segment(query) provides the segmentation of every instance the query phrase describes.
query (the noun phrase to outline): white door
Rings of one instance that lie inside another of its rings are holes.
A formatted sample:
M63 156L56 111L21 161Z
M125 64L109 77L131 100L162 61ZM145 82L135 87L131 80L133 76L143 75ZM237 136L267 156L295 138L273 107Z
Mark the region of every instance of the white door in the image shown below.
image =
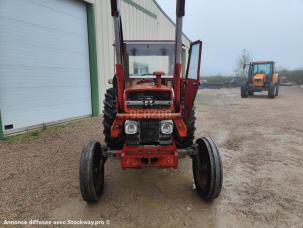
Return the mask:
M4 132L8 133L41 124L73 118L92 115L91 99L89 59L86 6L81 0L0 0L0 107Z

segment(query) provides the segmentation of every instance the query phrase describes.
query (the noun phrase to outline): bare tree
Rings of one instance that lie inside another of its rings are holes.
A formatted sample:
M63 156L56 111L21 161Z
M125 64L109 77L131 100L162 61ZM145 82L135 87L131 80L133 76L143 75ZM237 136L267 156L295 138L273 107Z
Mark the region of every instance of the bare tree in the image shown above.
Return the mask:
M251 58L252 59L250 54L247 49L243 49L237 60L237 64L235 70L234 69L235 76L240 77L245 77L245 69L242 67L246 64L249 64L251 62Z

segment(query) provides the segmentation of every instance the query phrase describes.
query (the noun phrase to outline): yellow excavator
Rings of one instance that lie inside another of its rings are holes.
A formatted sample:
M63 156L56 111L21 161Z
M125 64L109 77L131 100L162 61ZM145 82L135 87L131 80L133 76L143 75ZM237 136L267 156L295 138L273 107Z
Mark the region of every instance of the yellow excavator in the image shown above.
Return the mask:
M279 93L279 87L280 81L279 76L275 71L275 63L272 61L259 61L255 62L252 62L243 66L244 70L249 65L247 81L241 86L241 98L245 98L249 96L253 96L255 92L269 91L268 92L268 98L275 98Z

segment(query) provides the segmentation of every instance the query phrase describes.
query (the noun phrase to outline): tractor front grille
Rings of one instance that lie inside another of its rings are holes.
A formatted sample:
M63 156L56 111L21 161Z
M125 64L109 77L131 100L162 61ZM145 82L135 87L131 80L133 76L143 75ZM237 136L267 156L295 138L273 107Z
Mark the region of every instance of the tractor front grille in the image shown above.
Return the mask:
M165 135L161 133L160 126L161 121L159 120L154 120L151 119L147 120L140 120L139 123L139 130L137 134L133 135L126 135L128 145L168 145L172 143L172 135Z
M143 120L141 121L140 122L140 142L143 144L154 144L159 142L160 128L160 121L158 120Z

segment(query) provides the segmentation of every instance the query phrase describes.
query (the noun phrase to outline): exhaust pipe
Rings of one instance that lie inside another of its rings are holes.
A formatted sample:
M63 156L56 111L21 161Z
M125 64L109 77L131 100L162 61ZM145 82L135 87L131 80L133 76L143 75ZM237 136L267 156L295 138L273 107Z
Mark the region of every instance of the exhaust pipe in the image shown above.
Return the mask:
M177 3L177 8L176 12L177 10L177 15L178 17L182 17L185 16L185 0L178 0Z
M111 14L113 17L117 17L119 15L118 6L117 0L111 0Z
M117 84L118 104L118 111L122 111L123 109L123 97L125 80L124 76L123 55L123 32L122 27L121 16L119 10L119 5L117 0L111 0L111 14L113 18L114 24L115 45L116 57L116 70Z
M175 45L175 66L174 81L174 85L175 101L176 111L180 111L180 105L181 101L180 100L181 88L181 84L182 64L182 35L183 17L185 14L185 0L177 0L176 11L176 24Z

